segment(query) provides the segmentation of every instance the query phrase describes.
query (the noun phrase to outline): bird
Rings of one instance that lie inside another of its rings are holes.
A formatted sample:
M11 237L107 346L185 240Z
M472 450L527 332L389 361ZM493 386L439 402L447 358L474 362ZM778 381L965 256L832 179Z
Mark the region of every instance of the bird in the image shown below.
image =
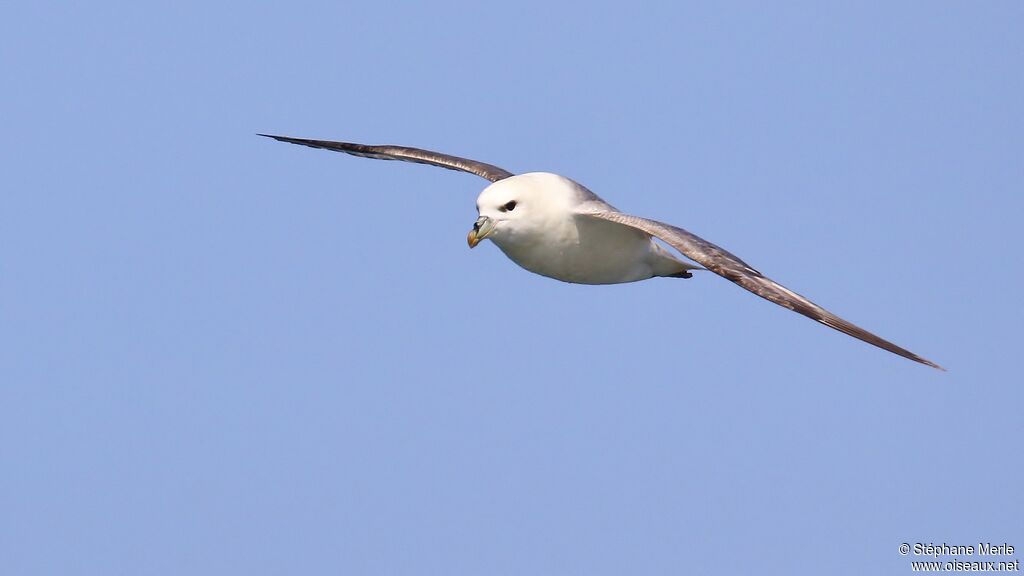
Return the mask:
M403 161L424 164L477 175L491 182L478 196L476 205L479 216L468 233L467 242L471 249L484 240L490 240L511 260L528 271L564 282L596 285L634 282L657 277L692 278L694 269L710 271L767 300L869 344L924 365L944 371L943 367L845 320L769 278L730 252L682 228L659 221L621 212L581 184L561 175L545 172L513 173L488 163L419 148L394 145L374 145L258 134L278 141L374 159ZM688 260L681 259L654 240L661 240Z

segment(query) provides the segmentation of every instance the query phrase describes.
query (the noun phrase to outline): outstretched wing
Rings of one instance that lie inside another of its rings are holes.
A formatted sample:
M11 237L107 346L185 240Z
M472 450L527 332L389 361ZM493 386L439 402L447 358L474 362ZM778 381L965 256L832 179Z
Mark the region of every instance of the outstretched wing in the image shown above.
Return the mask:
M389 145L368 145L344 142L295 138L265 134L257 134L276 140L316 148L340 152L363 157L386 160L398 160L431 165L474 174L493 182L507 178L513 174L501 168L482 162L417 148Z
M689 258L751 292L770 301L858 339L911 360L942 370L944 368L901 347L879 337L835 315L800 295L769 279L734 255L718 246L680 228L649 219L616 212L589 212L584 215L633 227L661 239Z

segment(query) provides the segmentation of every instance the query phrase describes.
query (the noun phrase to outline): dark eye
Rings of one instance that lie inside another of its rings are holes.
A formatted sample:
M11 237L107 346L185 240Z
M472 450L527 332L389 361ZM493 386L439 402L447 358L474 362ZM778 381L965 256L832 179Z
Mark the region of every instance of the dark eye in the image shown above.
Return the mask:
M514 210L517 204L517 202L513 200L512 200L500 207L500 211L505 212Z

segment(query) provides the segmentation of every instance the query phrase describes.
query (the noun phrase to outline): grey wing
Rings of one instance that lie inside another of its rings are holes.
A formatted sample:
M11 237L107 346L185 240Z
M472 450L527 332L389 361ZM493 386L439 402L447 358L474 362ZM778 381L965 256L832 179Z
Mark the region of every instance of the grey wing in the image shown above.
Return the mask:
M507 178L513 174L501 168L482 162L417 148L389 145L368 145L334 141L305 139L263 134L257 134L276 140L316 148L340 152L363 157L386 160L398 160L426 164L474 174L493 182Z
M649 219L616 212L592 212L584 215L629 226L638 229L664 241L689 258L747 290L759 296L853 337L908 359L942 370L944 368L903 348L873 334L835 315L798 294L769 279L734 255L718 246L680 228Z

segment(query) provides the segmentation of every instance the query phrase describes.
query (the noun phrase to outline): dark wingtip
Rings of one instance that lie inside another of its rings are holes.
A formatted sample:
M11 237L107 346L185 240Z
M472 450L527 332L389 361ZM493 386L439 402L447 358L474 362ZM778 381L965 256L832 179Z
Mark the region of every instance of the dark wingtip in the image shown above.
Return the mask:
M899 355L918 363L934 368L943 372L947 372L947 369L931 361L910 352L900 348L899 351L886 348L884 348Z
M332 149L326 144L334 144L330 142L324 142L313 140L274 135L269 134L257 133L258 136L270 138L282 142L322 149Z

